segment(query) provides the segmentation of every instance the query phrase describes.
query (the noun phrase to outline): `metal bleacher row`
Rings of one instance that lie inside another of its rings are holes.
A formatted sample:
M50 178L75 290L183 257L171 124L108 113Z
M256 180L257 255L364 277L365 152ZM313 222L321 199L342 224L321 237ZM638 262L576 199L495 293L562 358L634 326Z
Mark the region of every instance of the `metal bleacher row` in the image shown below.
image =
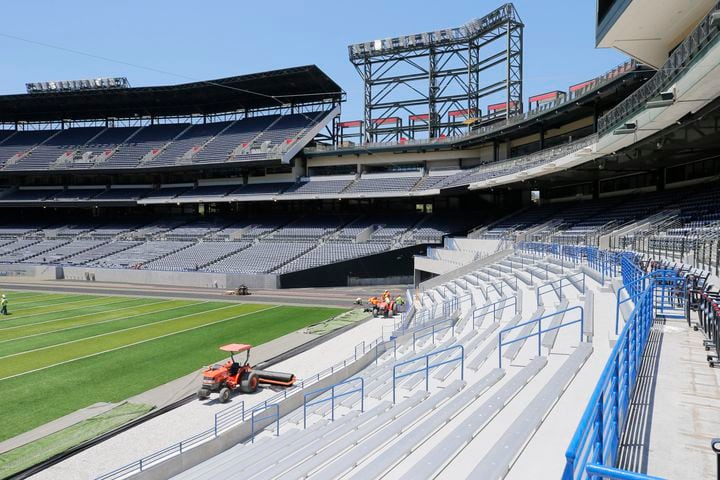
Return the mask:
M693 187L673 189L663 191L577 202L560 202L531 207L517 214L504 218L477 233L476 238L495 239L518 239L527 234L526 240L552 242L564 244L597 245L600 237L624 229L628 230L618 247L633 247L633 239L652 234L657 242L665 240L696 238L700 236L720 239L720 189L714 184L701 189Z
M562 268L545 258L517 252L467 273L448 277L444 283L416 290L412 316L404 316L393 332L395 339L377 359L354 376L364 378L362 390L351 379L334 387L319 396L308 394L307 405L277 419L280 434L276 436L276 424L254 435L253 441L242 443L173 477L178 480L242 476L249 479L301 478L322 479L354 479L381 478L394 479L441 478L503 478L512 467L518 478L537 474L517 459L524 455L535 458L544 455L543 472L562 473L564 442L551 442L542 449L535 444L561 431L571 434L585 406L571 399L563 401L563 394L570 385L581 390L592 387L592 381L574 379L580 372L603 360L578 331L586 332L571 308L583 304L588 289L598 289L600 285L590 280L562 289L562 301L549 289L553 296L536 297L535 290L542 284L579 274L575 264ZM516 265L516 273L533 269L546 272L546 279L524 282L519 275L503 289L492 285L509 265ZM543 431L543 424L549 415L561 415L564 420ZM551 448L553 457L547 458L547 448ZM538 352L538 335L543 345Z
M220 218L212 220L167 219L151 222L62 225L35 224L0 226L0 263L53 264L102 268L126 268L171 271L190 271L257 274L291 272L370 255L421 243L441 243L444 235L466 231L472 226L466 217L408 214L391 216L387 221L383 216L319 215L296 218L281 215L244 219Z
M112 169L147 168L193 164L239 162L270 158L280 158L294 144L307 136L313 127L326 120L329 111L250 117L234 121L197 124L161 124L138 127L79 127L60 130L24 131L0 131L0 169L8 171L23 171L57 169Z

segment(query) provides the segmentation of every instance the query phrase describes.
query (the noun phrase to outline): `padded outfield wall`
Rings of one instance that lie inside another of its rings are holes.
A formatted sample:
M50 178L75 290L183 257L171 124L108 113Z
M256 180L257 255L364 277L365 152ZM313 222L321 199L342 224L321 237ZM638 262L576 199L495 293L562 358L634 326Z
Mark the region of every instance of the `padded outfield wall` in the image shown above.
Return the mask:
M15 264L0 265L0 277L25 277L45 280L60 279L96 282L226 289L234 289L242 285L257 289L297 288L406 283L412 283L413 259L415 255L425 253L427 245L416 245L377 254L284 274L235 274L175 271L164 271L100 268L93 267Z

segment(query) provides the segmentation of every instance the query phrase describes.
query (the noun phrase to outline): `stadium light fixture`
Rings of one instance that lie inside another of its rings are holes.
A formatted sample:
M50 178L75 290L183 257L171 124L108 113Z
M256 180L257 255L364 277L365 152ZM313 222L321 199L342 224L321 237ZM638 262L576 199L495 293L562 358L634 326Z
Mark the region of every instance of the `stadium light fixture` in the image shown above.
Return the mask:
M674 89L666 92L661 92L659 96L647 102L646 105L647 108L660 108L667 107L671 105L675 102L675 96Z
M621 127L617 129L612 133L615 135L622 135L626 134L635 133L637 130L637 124L633 122L630 122L626 123Z
M56 81L36 82L26 83L26 89L29 94L51 93L75 91L94 90L122 89L131 87L126 77L106 77L102 78L73 80Z

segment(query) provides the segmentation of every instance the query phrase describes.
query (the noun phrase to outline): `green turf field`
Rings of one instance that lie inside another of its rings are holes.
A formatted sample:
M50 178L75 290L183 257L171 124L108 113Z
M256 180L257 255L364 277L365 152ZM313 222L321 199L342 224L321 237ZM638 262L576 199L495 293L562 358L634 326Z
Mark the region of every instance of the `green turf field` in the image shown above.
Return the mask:
M267 305L231 302L48 293L4 291L9 299L9 316L0 316L0 412L4 413L0 427L0 442L77 410L99 402L117 402L165 383L225 357L217 347L225 343L239 342L257 345L342 313L343 309Z

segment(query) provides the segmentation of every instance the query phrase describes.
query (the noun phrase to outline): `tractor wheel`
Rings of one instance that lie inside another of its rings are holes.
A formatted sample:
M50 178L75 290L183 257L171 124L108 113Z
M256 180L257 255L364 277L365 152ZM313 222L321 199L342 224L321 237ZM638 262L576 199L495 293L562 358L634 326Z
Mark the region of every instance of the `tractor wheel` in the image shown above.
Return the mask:
M372 312L374 317L378 317L379 315L379 310L376 306L375 308L373 308Z
M244 393L252 393L257 390L258 382L258 378L256 374L252 372L248 372L243 375L240 382L240 390Z
M219 391L219 401L222 403L226 403L230 398L231 392L229 388L225 387Z
M210 392L207 390L202 388L198 391L197 395L199 400L203 400L207 399L210 395Z

